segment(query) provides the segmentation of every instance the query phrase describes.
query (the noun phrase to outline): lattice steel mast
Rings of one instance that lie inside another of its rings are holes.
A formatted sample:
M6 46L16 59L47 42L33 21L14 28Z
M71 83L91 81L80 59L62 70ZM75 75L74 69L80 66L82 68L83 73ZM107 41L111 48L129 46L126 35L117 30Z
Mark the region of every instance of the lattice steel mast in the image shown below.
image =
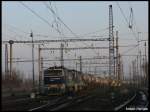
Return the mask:
M115 63L114 56L114 43L113 28L113 16L112 5L109 5L109 77L111 78L115 78L112 76L116 75L113 73L115 72L114 67Z

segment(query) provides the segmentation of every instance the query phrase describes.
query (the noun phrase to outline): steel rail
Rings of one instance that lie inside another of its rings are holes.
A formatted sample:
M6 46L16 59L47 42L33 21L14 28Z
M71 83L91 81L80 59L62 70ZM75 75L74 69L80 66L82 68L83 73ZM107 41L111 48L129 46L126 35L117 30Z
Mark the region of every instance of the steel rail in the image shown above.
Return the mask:
M135 99L136 96L136 92L133 97L122 104L114 108L114 111L117 111L121 109L127 105L128 104Z

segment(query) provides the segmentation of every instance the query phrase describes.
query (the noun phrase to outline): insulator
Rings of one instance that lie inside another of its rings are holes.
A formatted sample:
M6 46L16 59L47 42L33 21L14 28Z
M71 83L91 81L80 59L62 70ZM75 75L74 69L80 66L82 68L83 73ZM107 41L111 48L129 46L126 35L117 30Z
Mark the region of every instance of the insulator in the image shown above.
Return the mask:
M129 25L129 28L132 29L132 25Z
M129 24L129 28L132 29L133 23L133 12L132 8L129 9L131 10L130 13Z

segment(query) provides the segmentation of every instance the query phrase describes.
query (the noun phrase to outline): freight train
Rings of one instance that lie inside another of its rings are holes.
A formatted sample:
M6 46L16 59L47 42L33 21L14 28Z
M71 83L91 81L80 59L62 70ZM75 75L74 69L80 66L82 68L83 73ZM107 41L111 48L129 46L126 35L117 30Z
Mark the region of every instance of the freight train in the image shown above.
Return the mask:
M69 91L74 91L72 92L76 93L89 88L100 87L107 85L108 85L109 81L109 79L105 78L97 77L94 75L89 74L85 74L81 72L74 70L68 69L64 67L60 66L56 66L52 67L47 68L49 69L44 70L44 94L49 95L61 95L65 94ZM114 82L114 81L110 81L113 82L112 85Z
M82 89L84 85L83 86L83 81L81 80L81 76L83 75L82 73L74 70L70 70L66 68L61 66L58 67L54 66L56 67L51 67L45 70L44 71L44 93L50 95L62 95L66 93L67 91L71 90L76 91Z

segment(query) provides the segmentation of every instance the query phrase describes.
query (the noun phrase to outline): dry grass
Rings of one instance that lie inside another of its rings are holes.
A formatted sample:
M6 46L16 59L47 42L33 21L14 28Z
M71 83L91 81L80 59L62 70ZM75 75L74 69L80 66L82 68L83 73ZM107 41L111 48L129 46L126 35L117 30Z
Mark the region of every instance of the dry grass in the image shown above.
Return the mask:
M30 79L23 79L23 75L26 75L21 72L22 71L16 70L14 69L12 72L11 78L9 74L6 74L2 73L2 90L6 91L11 89L12 90L13 88L13 91L30 91L32 88L32 80Z

